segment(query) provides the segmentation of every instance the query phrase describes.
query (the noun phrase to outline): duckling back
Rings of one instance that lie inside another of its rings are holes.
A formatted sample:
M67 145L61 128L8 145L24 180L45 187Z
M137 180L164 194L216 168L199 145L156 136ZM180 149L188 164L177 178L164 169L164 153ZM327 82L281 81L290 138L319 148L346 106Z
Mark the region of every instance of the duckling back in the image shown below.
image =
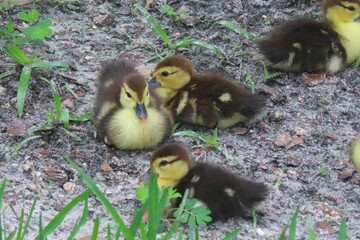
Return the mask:
M97 129L100 136L104 136L107 143L112 144L121 149L141 149L153 147L169 135L172 123L172 116L161 105L158 98L155 93L148 88L147 82L140 74L135 71L133 66L125 61L115 61L105 66L102 70L99 77L97 97L95 104L93 121Z
M234 174L230 173L219 167L204 163L197 163L195 167L191 168L189 172L175 187L178 192L183 195L186 189L189 189L189 197L198 199L206 205L211 211L211 216L214 221L240 216L244 216L248 213L258 204L266 199L269 189L265 184L243 179ZM177 200L176 204L180 204L181 200Z
M262 62L266 65L279 70L291 72L317 72L326 71L332 73L339 71L346 65L346 52L340 40L340 35L332 29L330 25L324 22L319 22L309 19L302 18L286 22L272 30L269 34L259 41L258 46L258 52L254 55L254 59Z
M216 127L221 128L227 128L239 122L244 122L255 118L261 114L266 104L266 102L264 98L256 94L252 93L243 86L218 75L210 74L201 75L199 74L195 74L188 85L187 85L172 98L168 103L177 119L187 122L196 124L212 128Z

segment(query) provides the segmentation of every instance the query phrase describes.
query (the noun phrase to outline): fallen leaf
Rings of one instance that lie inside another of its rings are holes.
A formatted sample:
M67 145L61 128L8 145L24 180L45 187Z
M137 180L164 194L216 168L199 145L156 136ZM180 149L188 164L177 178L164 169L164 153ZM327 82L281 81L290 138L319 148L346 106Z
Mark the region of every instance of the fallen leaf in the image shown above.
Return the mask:
M300 135L301 136L307 133L307 131L303 128L299 127L295 127L294 130L296 134L296 135Z
M63 108L65 107L69 109L73 109L74 107L74 100L72 99L68 99L70 98L66 99L61 103L61 107Z
M248 129L249 128L236 127L232 129L232 132L237 135L243 135L247 133Z
M331 225L331 223L327 221L318 221L316 222L315 223L315 228L317 231L318 232L326 232L322 234L334 234L338 231Z
M107 15L100 15L96 17L93 18L93 22L98 25L103 26L111 24L114 20L114 16L106 14Z
M78 90L75 92L78 97L84 97L85 96L85 92Z
M107 163L109 162L105 160L101 165L101 170L106 171L110 171L108 172L112 171L113 171L113 170L109 163Z
M304 142L302 138L297 136L298 135L294 135L291 140L290 144L287 147L286 145L286 149L289 149L294 146L299 145L303 145Z
M63 189L68 192L73 191L73 190L75 187L75 183L71 182L65 182L67 183L63 184Z
M353 169L348 169L346 168L344 169L340 172L338 176L340 178L338 179L344 180L348 180L352 177L355 172L355 170Z
M26 136L27 132L29 128L29 124L27 123L23 120L17 120L11 124L8 129L8 132L10 136L18 136L22 137Z
M3 0L5 1L1 1L0 5L4 7L10 5L25 5L30 3L34 1L35 0L15 0L17 1L11 0Z
M334 133L331 133L323 135L327 138L334 139L338 139L338 136Z
M153 0L146 0L146 2L145 9L148 10L150 9L153 3Z
M54 209L57 211L61 211L63 209L63 205L61 204L57 201L56 201L54 205Z
M68 175L66 171L57 167L49 166L51 167L44 167L42 171L44 178L51 180L58 181L63 181L68 180Z
M260 88L260 92L263 92L269 95L274 95L275 93L275 92L274 88L264 85L261 85Z
M276 139L274 144L279 147L284 147L289 144L292 140L292 138L290 134L288 133L284 133L286 134L279 135Z
M301 161L298 157L291 155L287 156L286 157L284 160L285 165L290 166L296 167L300 165Z
M303 73L302 76L302 82L306 85L311 87L314 86L318 85L322 83L323 83L326 78L326 74L324 73L315 74Z
M34 150L31 154L32 157L42 159L50 155L54 155L52 154L56 153L54 150L42 148L38 148Z
M333 208L326 203L323 203L322 206L322 210L326 212L329 216L334 217L341 218L342 214L343 215L341 211L338 211Z

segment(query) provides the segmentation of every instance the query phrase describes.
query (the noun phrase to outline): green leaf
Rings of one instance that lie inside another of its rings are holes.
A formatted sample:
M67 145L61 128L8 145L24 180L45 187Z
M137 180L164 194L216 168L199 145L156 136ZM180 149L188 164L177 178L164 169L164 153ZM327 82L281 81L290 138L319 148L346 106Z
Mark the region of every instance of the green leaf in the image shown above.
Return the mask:
M82 201L84 201L87 199L91 192L90 190L86 190L86 191L80 194L76 197L69 203L61 209L61 210L47 225L43 230L42 232L43 238L41 238L40 234L37 236L35 240L39 240L45 238L49 235L56 230L57 227L61 224L65 217L69 214L72 209Z
M224 240L230 240L232 239L238 235L241 229L239 228L236 229L228 234L222 239Z
M42 136L34 135L36 136L30 136L26 138L22 141L20 143L16 144L13 146L16 151L19 151L24 145L26 143L34 139L39 138Z
M32 62L32 67L47 68L61 67L62 68L69 68L69 64L67 62L63 61L37 61L33 63Z
M12 75L16 73L16 71L14 70L8 70L10 71L6 71L0 74L0 80L7 77Z
M160 220L159 215L159 211L161 215L162 214L162 210L158 208L159 198L159 191L157 183L157 178L154 173L151 173L150 177L149 186L149 196L148 205L149 203L148 212L148 230L147 237L150 239L156 239L156 234Z
M354 68L357 69L359 68L360 64L360 55L359 55L356 60L354 64Z
M133 235L135 236L137 231L141 225L143 216L148 207L148 202L145 202L142 206L136 213L134 219L131 224L130 227L130 229Z
M190 213L187 211L185 212L181 215L179 219L181 223L185 223L188 222Z
M202 40L196 39L185 38L173 44L173 48L178 49L183 47L187 47L191 45L199 46L205 48L209 50L213 53L215 54L220 53L224 55L225 55L225 52L220 48L212 44L210 44Z
M22 117L23 113L24 106L25 102L26 93L28 88L31 72L31 67L27 66L24 66L21 72L19 84L18 83L17 100L16 104L17 112L19 117Z
M31 61L24 53L19 47L12 42L8 42L4 47L5 53L12 59L16 62L23 66L30 63Z
M3 208L3 205L2 207L3 201L2 203L3 199L4 193L7 181L7 179L5 176L2 181L2 182L0 190L0 210L4 209Z
M32 26L22 29L22 31L25 35L29 37L33 40L42 40L46 37L51 35L52 33L52 29L48 27L52 23L50 19L44 19L35 26Z
M19 222L18 230L16 239L20 239L23 227L24 217L24 209L22 208L21 210Z
M9 34L13 32L15 28L15 25L12 23L10 22L5 25L5 26L8 33Z
M18 15L21 20L28 22L30 21L30 19L27 13L23 12L20 12Z
M64 157L64 158L79 174L83 179L85 184L86 184L97 197L98 199L108 211L113 218L113 219L119 226L123 234L125 239L130 240L134 239L134 236L130 230L126 226L114 207L109 201L106 197L91 179L91 178L84 173L75 163L71 161L69 157Z
M197 225L200 227L206 227L207 224L206 223L200 216L197 216L196 219Z
M188 225L193 228L196 226L196 220L194 215L190 215L188 222Z
M29 37L17 37L15 40L16 44L21 45L23 45L31 41L31 38Z

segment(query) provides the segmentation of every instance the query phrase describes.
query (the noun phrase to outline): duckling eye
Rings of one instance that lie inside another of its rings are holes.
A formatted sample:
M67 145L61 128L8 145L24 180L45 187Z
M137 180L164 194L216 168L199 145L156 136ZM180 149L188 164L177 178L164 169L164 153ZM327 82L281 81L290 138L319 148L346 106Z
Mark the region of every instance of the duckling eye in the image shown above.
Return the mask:
M350 6L346 8L350 11L355 11L355 7L351 6Z
M126 94L128 98L132 98L133 97L129 94L131 93L126 92Z
M166 77L170 75L170 73L166 71L162 72L161 75L162 77Z
M170 163L166 160L161 161L159 164L162 168L163 167L169 164Z

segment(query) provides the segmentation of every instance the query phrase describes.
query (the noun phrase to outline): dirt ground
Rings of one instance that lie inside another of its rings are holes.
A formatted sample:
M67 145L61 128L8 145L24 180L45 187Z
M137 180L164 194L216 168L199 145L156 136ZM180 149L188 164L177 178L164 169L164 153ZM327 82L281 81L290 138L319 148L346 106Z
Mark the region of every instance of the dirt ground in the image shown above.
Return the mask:
M208 71L223 74L250 87L244 80L247 74L251 74L255 83L255 89L268 99L266 112L262 120L250 125L239 124L228 129L219 131L219 143L226 149L221 153L204 147L204 143L197 139L177 136L167 141L179 141L191 148L195 159L219 165L247 178L265 182L271 189L270 197L259 207L256 229L251 219L238 218L212 224L199 232L203 239L218 239L239 226L242 230L237 239L277 239L298 205L300 209L297 239L308 239L306 224L307 215L312 216L319 239L337 239L341 216L348 219L348 239L360 239L360 186L360 174L356 173L348 161L349 144L360 131L360 72L351 67L335 75L327 76L323 83L310 87L303 83L301 74L284 74L274 80L265 80L262 65L252 60L250 56L242 53L254 48L255 43L215 23L221 19L235 22L252 33L261 36L270 30L272 26L300 15L319 18L319 1L301 0L241 0L205 1L200 0L172 1L158 0L149 11L165 29L173 41L189 36L206 41L219 47L225 52L225 56L217 55L201 47L189 47L180 51L194 61L198 72ZM7 21L12 21L23 27L16 14L21 10L35 8L39 10L42 18L52 18L54 34L46 40L40 51L48 60L64 60L70 64L70 70L34 70L26 98L24 119L19 119L16 114L15 103L19 72L0 81L0 178L6 176L10 183L5 192L5 201L13 206L6 209L7 226L12 230L22 207L28 212L35 197L39 198L27 239L33 239L37 231L37 220L41 211L45 225L68 202L85 189L80 178L63 158L66 154L79 165L101 188L126 222L131 221L134 208L139 206L135 193L138 176L148 164L151 151L122 151L111 148L95 138L95 130L91 123L71 123L71 130L83 138L82 142L75 141L60 128L54 131L38 133L41 137L27 143L17 153L12 146L23 140L29 127L48 122L44 114L53 109L50 87L38 78L43 77L54 80L61 91L63 105L73 113L81 114L92 111L95 93L94 81L104 61L126 55L139 65L153 66L159 59L145 63L149 57L167 48L133 6L136 1L127 0L66 0L62 1L38 1L1 12L0 26ZM158 6L169 3L176 10L182 9L190 13L183 26L178 26L170 17L161 13ZM68 216L60 227L49 239L64 239L83 209L79 206ZM110 219L98 201L92 196L89 206L91 220L97 216L101 217L101 226L103 230ZM0 72L19 68L1 51L0 56ZM207 135L212 134L212 130L183 124L179 130L191 129ZM83 227L79 237L91 234L93 222L89 219L87 227ZM63 184L69 182L76 184L73 190L64 190ZM72 88L79 97L75 98L66 90L65 86Z

